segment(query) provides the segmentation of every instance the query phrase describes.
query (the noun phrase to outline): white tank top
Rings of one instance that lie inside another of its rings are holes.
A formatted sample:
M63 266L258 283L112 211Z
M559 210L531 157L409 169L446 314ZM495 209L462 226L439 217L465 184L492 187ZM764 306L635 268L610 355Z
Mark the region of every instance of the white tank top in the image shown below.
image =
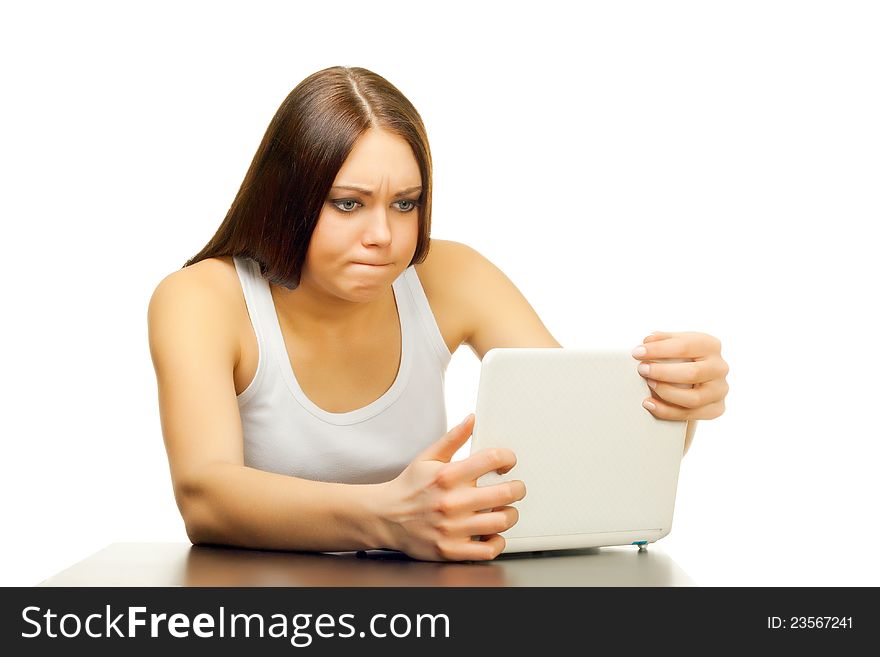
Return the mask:
M436 322L414 266L408 267L392 284L400 321L401 360L396 378L390 388L380 397L364 407L346 413L330 413L317 406L303 392L293 371L268 283L261 275L258 263L250 258L233 257L259 348L259 361L254 379L237 398L244 435L244 462L246 466L305 479L354 484L383 482L394 478L424 449L447 432L444 388L445 372L451 356Z

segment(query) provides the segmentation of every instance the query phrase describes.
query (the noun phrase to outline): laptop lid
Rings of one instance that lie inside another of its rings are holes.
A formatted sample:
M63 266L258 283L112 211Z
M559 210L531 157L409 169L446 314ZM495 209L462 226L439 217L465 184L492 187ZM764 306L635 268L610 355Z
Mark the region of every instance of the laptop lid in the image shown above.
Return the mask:
M519 479L526 483L527 497L515 503L520 515L516 525L502 534L506 540L505 552L515 552L632 544L656 541L670 532L687 422L655 419L641 404L651 392L628 349L496 348L487 352L482 360L470 453L491 447L508 447L517 455L517 464L508 474L487 473L476 482L478 486Z

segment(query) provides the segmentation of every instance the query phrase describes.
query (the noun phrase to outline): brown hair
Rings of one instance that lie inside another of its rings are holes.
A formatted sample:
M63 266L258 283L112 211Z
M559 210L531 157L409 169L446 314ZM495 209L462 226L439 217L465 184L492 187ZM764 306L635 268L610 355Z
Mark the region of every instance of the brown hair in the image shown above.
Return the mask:
M364 68L336 66L316 72L299 83L284 100L270 123L229 211L215 234L201 251L185 263L184 267L208 258L222 256L240 256L252 258L259 263L262 275L271 283L292 289L298 286L309 243L323 205L337 174L360 135L370 127L380 128L398 135L410 144L420 169L422 190L419 200L419 237L411 264L423 262L427 255L430 241L432 163L426 132L420 116L412 104L396 87L380 76Z

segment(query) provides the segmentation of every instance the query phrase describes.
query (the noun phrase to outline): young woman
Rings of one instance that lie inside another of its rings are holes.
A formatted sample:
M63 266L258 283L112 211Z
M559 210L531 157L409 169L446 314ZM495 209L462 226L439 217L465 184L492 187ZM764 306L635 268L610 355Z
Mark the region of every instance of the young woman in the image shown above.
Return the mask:
M560 347L522 295L499 269L464 244L430 239L432 168L425 128L414 106L387 80L362 68L332 67L309 76L290 93L273 118L225 220L203 250L157 285L148 310L150 346L158 383L160 412L176 500L191 541L256 548L331 551L387 547L427 560L482 560L495 558L505 546L500 533L517 523L515 503L527 494L522 481L477 488L475 480L489 471L509 472L517 460L509 449L484 450L456 463L449 460L472 434L473 414L447 433L443 391L444 371L454 350L466 343L480 359L492 347ZM717 339L699 332L650 335L640 360L683 358L693 362L649 365L655 417L689 420L686 450L697 420L722 414L727 370Z

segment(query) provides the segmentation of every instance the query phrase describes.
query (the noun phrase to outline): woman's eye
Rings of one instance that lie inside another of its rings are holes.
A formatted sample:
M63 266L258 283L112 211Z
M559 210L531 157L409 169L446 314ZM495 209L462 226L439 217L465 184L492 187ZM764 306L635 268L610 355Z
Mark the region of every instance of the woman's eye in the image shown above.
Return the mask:
M329 202L343 213L352 213L363 204L353 199L336 199ZM417 201L406 199L402 199L394 203L401 212L408 213L420 205Z
M358 202L352 199L344 199L340 200L330 201L336 208L343 212L349 213L354 211L359 204Z

